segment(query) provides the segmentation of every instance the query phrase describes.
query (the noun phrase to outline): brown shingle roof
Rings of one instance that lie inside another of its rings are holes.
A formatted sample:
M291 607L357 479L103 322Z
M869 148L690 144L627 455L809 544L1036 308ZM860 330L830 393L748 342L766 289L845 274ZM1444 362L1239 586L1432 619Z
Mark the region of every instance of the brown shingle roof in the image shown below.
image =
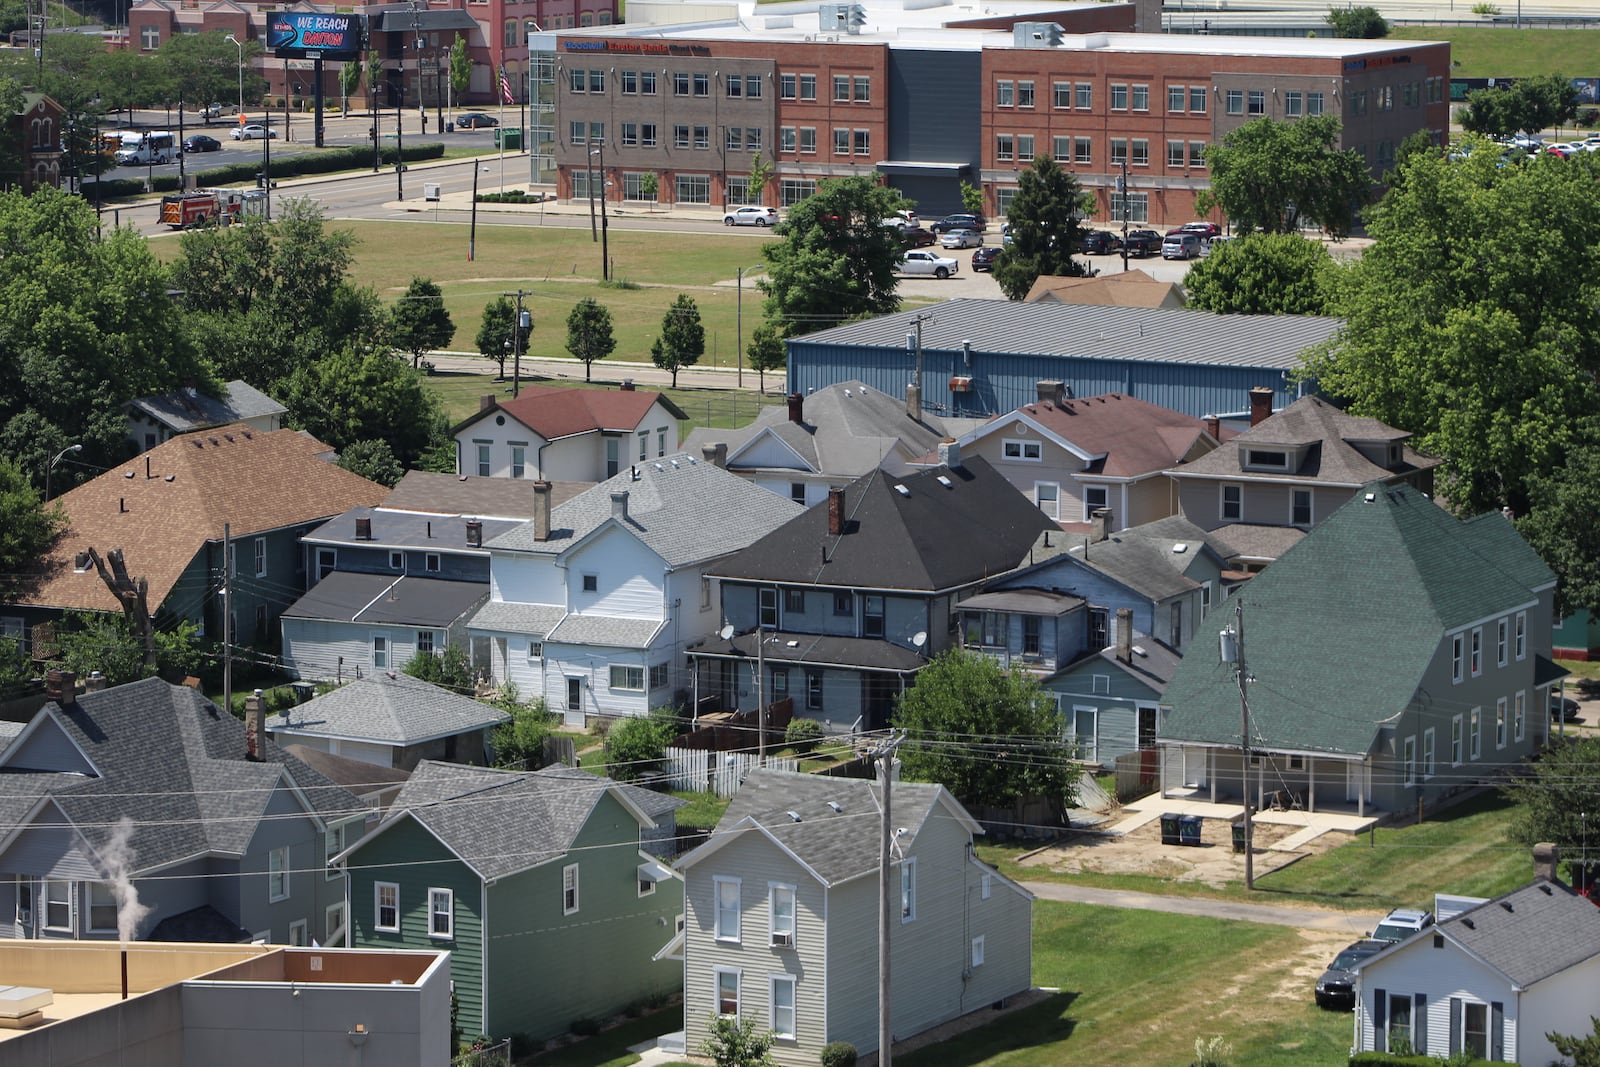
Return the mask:
M386 488L316 457L329 447L307 435L287 429L263 433L240 424L173 438L57 498L68 518L67 528L46 560L44 576L19 602L61 608L115 611L120 607L93 569L73 574L74 557L93 546L101 555L122 548L131 576L148 580L151 610L164 601L181 574L207 541L222 539L225 522L236 538L332 517L356 506L379 504L387 493Z
M408 471L384 500L383 507L388 509L476 517L496 517L526 520L534 516L534 481L495 477L485 477L421 471ZM558 506L593 486L593 482L552 482L550 506Z
M587 432L602 431L626 432L634 430L653 404L659 401L673 417L682 420L688 417L669 399L657 392L630 390L604 390L549 386L529 386L523 388L519 396L480 411L456 427L455 433L495 411L502 411L550 441Z
M1181 308L1186 305L1178 285L1160 281L1142 270L1130 269L1124 272L1098 275L1086 278L1042 275L1037 278L1023 302L1054 302L1066 304L1157 308Z
M1104 460L1093 467L1093 473L1109 477L1134 477L1163 470L1181 462L1200 444L1207 453L1216 446L1207 436L1204 421L1124 394L1112 393L1098 396L1027 404L1017 409L1054 434L1092 455L1104 455ZM995 422L1004 424L1013 416L1000 416Z

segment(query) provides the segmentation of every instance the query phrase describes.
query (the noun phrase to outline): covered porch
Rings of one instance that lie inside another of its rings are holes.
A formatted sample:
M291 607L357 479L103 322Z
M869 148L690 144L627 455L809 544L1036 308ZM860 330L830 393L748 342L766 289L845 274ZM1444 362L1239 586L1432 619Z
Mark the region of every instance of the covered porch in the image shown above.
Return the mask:
M1373 770L1371 755L1354 756L1338 754L1274 751L1252 752L1248 768L1242 768L1240 748L1189 742L1164 742L1160 744L1160 783L1156 797L1164 801L1188 799L1217 804L1229 799L1241 805L1245 795L1251 795L1255 809L1264 816L1271 814L1349 812L1364 819L1372 802Z

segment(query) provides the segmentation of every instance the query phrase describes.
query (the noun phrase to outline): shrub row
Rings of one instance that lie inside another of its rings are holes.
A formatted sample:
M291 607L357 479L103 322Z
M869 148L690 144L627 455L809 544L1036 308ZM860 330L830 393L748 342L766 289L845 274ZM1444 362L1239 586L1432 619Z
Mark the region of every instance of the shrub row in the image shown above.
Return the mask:
M1351 1056L1349 1061L1350 1067L1439 1067L1442 1061L1439 1057L1424 1055L1399 1055L1383 1052L1361 1052ZM1474 1059L1468 1062L1468 1067L1511 1067L1503 1061L1494 1061Z

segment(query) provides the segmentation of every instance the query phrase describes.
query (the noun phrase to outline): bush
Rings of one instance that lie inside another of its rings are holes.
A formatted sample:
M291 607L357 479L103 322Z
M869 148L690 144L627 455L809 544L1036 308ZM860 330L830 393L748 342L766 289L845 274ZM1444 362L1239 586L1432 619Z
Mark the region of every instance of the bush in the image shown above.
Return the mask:
M785 743L801 752L811 751L825 735L820 721L802 718L795 718L790 721L785 733Z
M86 201L92 203L97 199L106 200L124 197L140 196L146 193L144 179L110 179L102 178L96 181L83 183L80 188L81 194Z
M1404 1056L1386 1052L1361 1052L1351 1056L1349 1060L1350 1067L1440 1067L1441 1062L1439 1058L1425 1055L1410 1055ZM1466 1067L1506 1067L1503 1061L1475 1060L1462 1060ZM1454 1064L1458 1061L1454 1057L1446 1063Z
M617 723L609 729L604 742L604 751L607 775L617 781L632 782L653 774L665 756L665 749L675 731L656 718L629 717Z
M824 1046L819 1055L820 1067L855 1067L858 1054L856 1048L848 1042L840 1041L835 1041Z
M1584 108L1579 111L1577 121L1580 126L1587 129L1593 129L1600 121L1600 109L1592 108Z
M699 1051L713 1060L717 1067L772 1067L770 1052L775 1036L769 1031L758 1031L753 1019L746 1017L734 1017L713 1015L708 1026L708 1035L702 1043Z
M599 1020L587 1017L580 1017L572 1021L569 1028L574 1035L581 1037L591 1037L601 1032L601 1024Z
M176 192L179 188L179 178L175 175L164 175L151 178L149 182L150 190L154 192Z

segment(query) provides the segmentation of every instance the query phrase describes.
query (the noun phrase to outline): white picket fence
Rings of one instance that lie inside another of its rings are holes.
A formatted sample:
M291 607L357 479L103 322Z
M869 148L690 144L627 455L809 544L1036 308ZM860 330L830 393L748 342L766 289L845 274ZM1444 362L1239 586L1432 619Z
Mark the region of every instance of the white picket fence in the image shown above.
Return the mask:
M744 776L761 763L757 754L746 752L715 752L668 747L661 774L673 789L700 792L711 791L720 797L733 796ZM769 768L790 771L798 770L798 759L768 757L766 764Z

